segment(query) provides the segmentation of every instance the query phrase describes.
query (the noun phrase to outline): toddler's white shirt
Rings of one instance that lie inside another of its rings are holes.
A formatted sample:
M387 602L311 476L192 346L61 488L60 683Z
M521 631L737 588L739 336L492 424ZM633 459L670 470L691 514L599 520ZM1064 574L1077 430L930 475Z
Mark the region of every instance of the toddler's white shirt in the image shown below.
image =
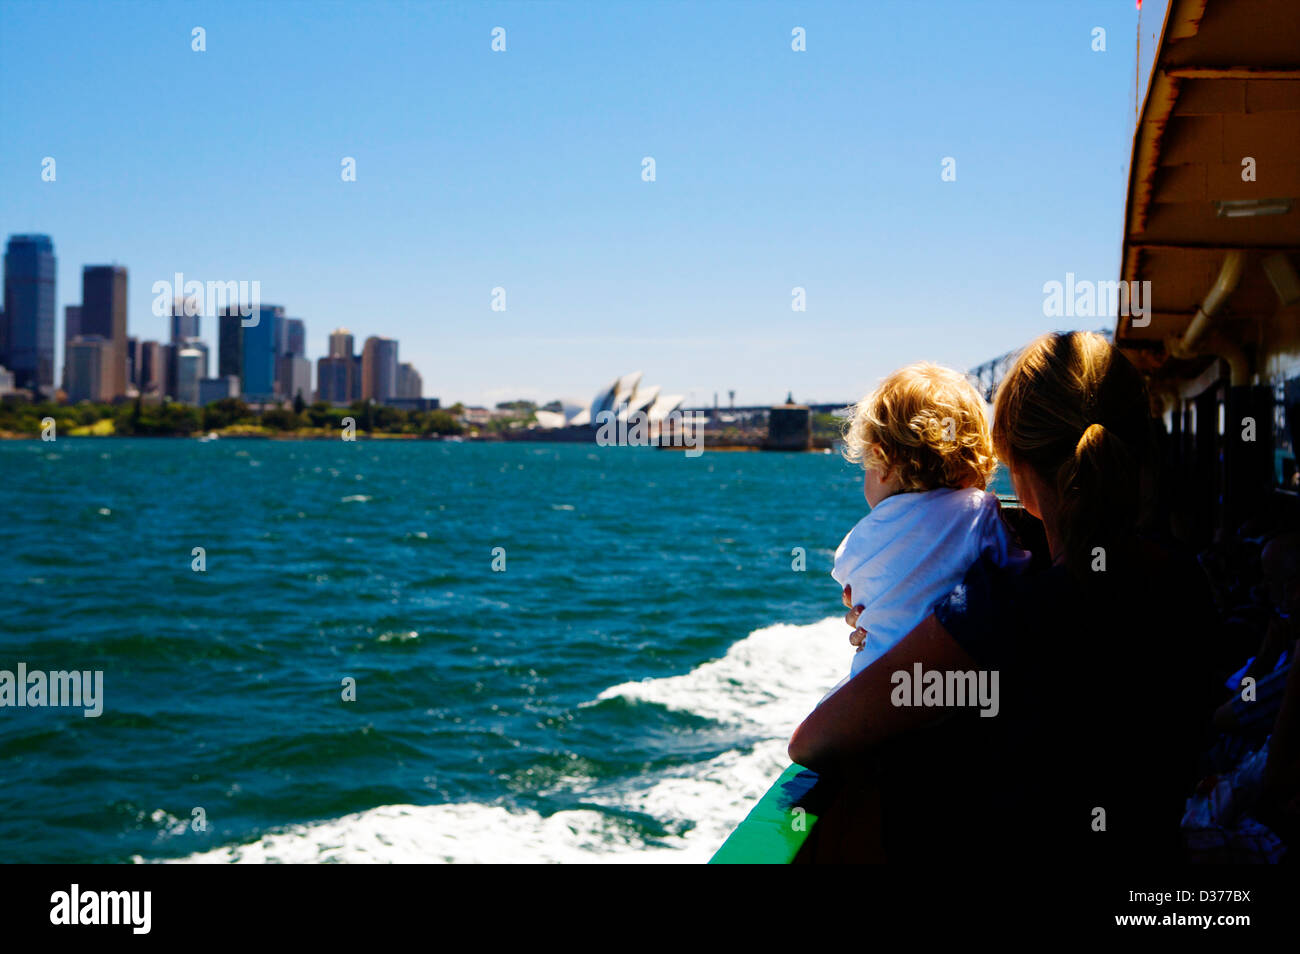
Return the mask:
M837 550L832 575L838 584L850 586L853 604L865 607L857 624L867 632L862 651L854 653L850 674L855 676L903 638L930 613L931 609L961 583L969 567L986 551L999 566L1028 561L1029 555L1015 547L999 515L996 495L978 489L943 489L895 494L882 501L847 534Z

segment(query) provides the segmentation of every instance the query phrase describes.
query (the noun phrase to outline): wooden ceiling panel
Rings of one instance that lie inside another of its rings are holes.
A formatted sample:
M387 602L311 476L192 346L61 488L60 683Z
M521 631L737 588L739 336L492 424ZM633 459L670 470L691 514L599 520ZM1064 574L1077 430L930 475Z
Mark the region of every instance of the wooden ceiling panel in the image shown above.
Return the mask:
M1240 163L1244 156L1254 157L1258 163L1275 163L1294 162L1300 155L1300 122L1287 122L1288 113L1227 114L1222 117L1221 159L1227 164Z
M1246 82L1242 80L1193 80L1186 83L1180 91L1174 110L1174 116L1218 115L1223 113L1247 111Z
M1293 0L1212 0L1195 4L1178 4L1179 8L1188 8L1188 15L1195 16L1194 6L1204 7L1204 12L1194 33L1169 44L1165 60L1170 67L1211 64L1264 68L1294 65L1300 33L1300 5Z
M1233 250L1246 252L1240 279L1203 341L1222 344L1226 336L1247 346L1264 340L1264 329L1280 315L1278 298L1260 263L1279 249L1300 263L1300 0L1171 0L1149 89L1136 130L1131 163L1121 279L1150 283L1150 322L1140 327L1124 316L1117 320L1116 341L1152 377L1179 377L1202 372L1214 359L1208 353L1185 359L1171 357L1166 343L1183 335ZM1220 216L1216 201L1286 199L1294 204L1286 214ZM1253 159L1254 181L1242 180L1244 158Z
M1246 112L1255 113L1284 111L1296 113L1295 121L1300 125L1300 80L1255 80L1246 84ZM1300 36L1295 42L1300 46Z
M1300 244L1296 225L1300 220L1300 209L1294 208L1289 214L1234 218L1219 217L1214 202L1196 203L1181 203L1152 204L1145 230L1130 241L1162 245L1187 245L1227 249L1236 248L1290 248ZM1260 194L1259 199L1272 197Z
M1173 166L1195 162L1204 162L1209 158L1223 160L1224 115L1219 114L1210 116L1194 116L1173 118L1168 122L1159 157L1159 166Z
M1300 158L1287 162L1277 162L1271 159L1262 160L1257 156L1253 156L1256 160L1254 182L1244 181L1242 177L1243 166L1240 162L1204 167L1207 193L1205 197L1206 201L1269 198L1300 197Z

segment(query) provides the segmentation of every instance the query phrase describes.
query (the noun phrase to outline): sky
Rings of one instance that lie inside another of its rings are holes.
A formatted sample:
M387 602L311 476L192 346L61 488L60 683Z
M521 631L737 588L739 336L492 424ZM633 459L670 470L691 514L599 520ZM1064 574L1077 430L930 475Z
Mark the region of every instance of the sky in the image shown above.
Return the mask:
M129 334L166 341L166 319L152 314L155 280L260 281L262 300L306 321L308 357L320 357L334 328L399 338L400 357L422 373L425 395L477 405L518 398L588 400L614 377L631 370L700 406L734 389L736 404L855 401L893 368L922 359L967 369L1053 329L1111 327L1113 319L1044 317L1045 282L1117 279L1135 106L1137 12L1133 0L912 3L529 2L521 3L144 3L0 0L0 234L48 233L58 256L58 366L62 366L63 306L80 303L82 265L116 263L129 269ZM1142 12L1143 54L1154 48L1163 8ZM343 179L344 158L355 159L355 182ZM55 181L42 179L46 156L55 159ZM803 288L806 311L793 310L794 288ZM215 321L201 328L215 355ZM495 288L504 289L505 310L493 310ZM506 49L491 48L499 26Z

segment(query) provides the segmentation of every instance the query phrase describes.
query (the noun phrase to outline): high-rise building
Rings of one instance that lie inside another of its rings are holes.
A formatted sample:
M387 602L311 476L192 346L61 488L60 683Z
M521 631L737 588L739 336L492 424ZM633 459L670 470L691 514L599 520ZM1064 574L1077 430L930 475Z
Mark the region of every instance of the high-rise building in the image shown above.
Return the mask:
M277 373L278 391L283 397L292 398L301 391L304 400L310 400L312 396L310 384L311 372L311 365L305 356L305 325L301 319L292 318L283 320L281 325L282 333L277 361Z
M207 349L194 347L190 343L177 347L175 362L176 366L176 399L183 404L200 405L200 382L207 377Z
M176 363L176 399L182 404L199 405L199 382L204 377L203 366L206 362L206 352L190 347L181 347L177 354Z
M137 386L141 394L161 391L164 375L161 363L162 359L159 341L145 341L140 344L140 361Z
M12 372L16 389L30 389L43 395L52 393L54 384L54 364L56 261L52 241L47 235L10 235L5 255L4 269L3 320L0 324L0 364Z
M138 389L138 381L140 361L140 342L138 338L128 336L127 343L127 352L128 386Z
M321 357L317 363L317 400L335 404L349 404L352 400L353 361L351 357Z
M397 388L396 397L404 399L420 398L422 394L422 378L412 364L408 363L398 364L397 375Z
M320 400L333 403L346 404L361 399L361 358L354 353L354 337L346 328L339 328L329 335L329 357L318 362L317 376L318 396Z
M223 377L231 376L242 377L243 367L243 333L242 318L237 309L222 311L218 317L218 376Z
M240 394L239 380L237 376L223 376L225 377L205 378L199 381L199 406L206 406L214 402L228 398L237 398Z
M351 359L354 355L354 337L347 329L339 328L329 335L329 357L334 358L346 357Z
M210 364L210 359L209 348L206 342L202 338L188 338L178 344L178 348L196 350L201 353L200 377L205 378L209 376Z
M282 318L274 324L274 342L273 340L274 352L277 359L286 353L286 331L287 319Z
M65 333L64 338L66 356L66 347L77 337L81 334L81 305L66 305L65 310Z
M396 396L398 355L398 342L394 339L377 336L369 336L365 343L362 355L362 379L361 398L382 403Z
M160 380L159 392L163 395L174 398L176 394L176 373L175 360L177 348L171 344L161 343L158 349Z
M241 391L247 401L254 403L267 403L275 400L278 395L277 380L277 341L283 341L284 308L280 306L260 305L257 323L243 328Z
M310 403L312 399L313 393L311 385L312 367L310 360L303 356L287 355L282 358L282 373L281 392L284 397L294 400L299 394L305 402Z
M126 394L127 352L127 270L122 266L107 265L103 266L85 266L83 270L81 316L81 331L83 335L96 335L105 339L112 352L111 365L106 383L106 400L114 400Z
M285 326L285 335L284 354L299 357L305 357L305 325L302 319L286 319Z
M201 301L194 296L174 298L171 306L169 343L172 347L172 361L178 362L182 351L188 349L200 349L203 353L203 365L200 377L208 377L208 349L200 337L200 319ZM178 365L171 368L171 377L176 382L176 386L180 388L181 378ZM179 395L175 395L179 401Z
M98 335L83 335L75 338L67 347L65 358L65 391L70 402L88 401L99 402L111 400L109 393L109 383L112 373L115 351L108 340Z
M80 323L81 319L81 307L77 305L66 305L65 310L64 363L63 385L66 391L68 379L68 355L71 344L81 333Z
M200 337L200 314L201 302L192 296L188 298L174 298L172 306L170 327L171 331L170 343L174 345L180 345L188 340Z

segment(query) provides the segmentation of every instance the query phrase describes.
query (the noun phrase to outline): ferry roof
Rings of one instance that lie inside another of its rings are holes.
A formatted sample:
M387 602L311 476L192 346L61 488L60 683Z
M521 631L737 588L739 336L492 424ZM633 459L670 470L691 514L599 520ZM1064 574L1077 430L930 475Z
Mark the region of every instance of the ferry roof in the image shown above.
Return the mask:
M1120 277L1125 281L1150 282L1149 321L1120 313L1114 338L1132 360L1152 377L1184 381L1200 374L1228 349L1255 344L1263 355L1287 349L1279 339L1300 324L1300 303L1285 304L1286 271L1300 265L1300 34L1300 4L1293 0L1171 0L1133 142ZM1193 331L1198 347L1181 347L1199 309L1218 280L1227 291L1221 305ZM1242 176L1253 158L1254 182ZM1228 259L1237 251L1239 270Z

